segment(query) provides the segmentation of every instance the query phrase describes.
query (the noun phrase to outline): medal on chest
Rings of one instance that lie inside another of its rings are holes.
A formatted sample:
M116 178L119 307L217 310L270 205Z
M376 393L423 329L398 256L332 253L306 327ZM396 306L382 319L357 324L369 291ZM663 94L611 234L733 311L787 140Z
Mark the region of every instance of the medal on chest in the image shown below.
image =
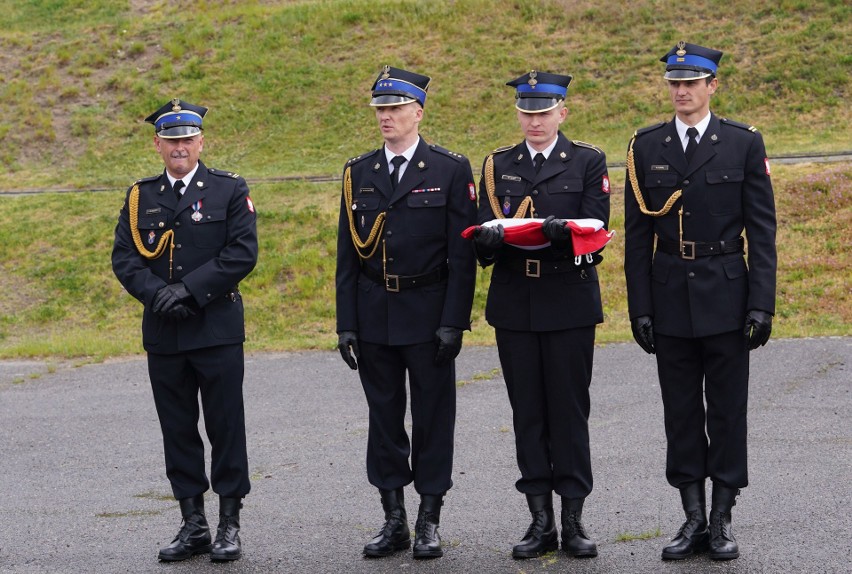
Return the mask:
M511 202L509 197L506 197L502 206L502 211L504 215L508 215L510 213L511 209Z
M203 218L201 211L202 205L202 201L200 200L192 205L193 212L191 218L193 221L198 222Z

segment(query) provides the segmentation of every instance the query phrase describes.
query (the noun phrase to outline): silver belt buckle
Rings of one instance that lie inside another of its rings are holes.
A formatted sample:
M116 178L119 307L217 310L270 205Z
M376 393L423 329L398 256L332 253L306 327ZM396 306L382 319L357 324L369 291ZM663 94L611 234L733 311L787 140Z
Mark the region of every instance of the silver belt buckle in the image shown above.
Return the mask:
M525 274L527 277L538 278L540 277L540 260L530 259L526 259L525 264Z
M399 292L399 275L386 275L385 277L386 291L391 292Z
M680 241L680 254L683 260L695 260L695 241Z

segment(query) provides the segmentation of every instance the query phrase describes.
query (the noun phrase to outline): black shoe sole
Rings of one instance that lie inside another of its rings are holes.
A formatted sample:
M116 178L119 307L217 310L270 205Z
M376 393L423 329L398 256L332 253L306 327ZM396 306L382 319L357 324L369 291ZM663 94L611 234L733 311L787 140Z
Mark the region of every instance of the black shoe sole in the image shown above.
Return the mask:
M552 552L558 550L558 543L551 546L549 545L539 550L533 551L517 551L513 549L512 554L513 559L525 559L536 558L540 557L549 552Z
M176 555L163 555L162 553L158 554L158 559L162 561L169 562L174 562L183 561L191 558L195 555L200 554L204 554L209 553L212 549L212 545L196 549L186 554Z
M434 550L430 551L413 551L413 559L427 559L438 558L443 557L444 554L442 550Z
M363 551L363 555L370 558L383 557L390 556L399 551L409 549L411 546L411 540L405 541L393 546L390 550L369 550L365 548Z
M219 556L211 554L210 559L211 562L225 562L238 560L241 558L241 554L237 555L225 555Z

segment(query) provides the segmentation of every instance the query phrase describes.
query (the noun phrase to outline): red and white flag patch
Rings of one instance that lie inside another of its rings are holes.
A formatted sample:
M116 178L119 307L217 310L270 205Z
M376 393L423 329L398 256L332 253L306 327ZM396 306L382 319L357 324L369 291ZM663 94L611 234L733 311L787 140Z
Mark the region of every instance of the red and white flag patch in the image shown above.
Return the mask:
M610 182L608 176L609 175L604 175L602 179L602 191L607 194L610 193Z
M247 196L247 200L246 198L248 208L251 213L255 213L255 210L254 205L250 197Z
M771 174L770 166L768 158L766 158L764 159L765 167L765 172L767 176L770 176Z
M476 201L476 190L475 186L473 182L470 182L468 186L469 196L469 197L471 201Z

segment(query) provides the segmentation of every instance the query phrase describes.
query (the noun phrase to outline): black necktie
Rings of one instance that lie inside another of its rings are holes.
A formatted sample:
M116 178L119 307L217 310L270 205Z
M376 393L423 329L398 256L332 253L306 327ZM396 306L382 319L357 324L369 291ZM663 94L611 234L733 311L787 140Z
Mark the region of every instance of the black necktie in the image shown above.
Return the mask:
M537 174L540 170L545 160L545 156L541 153L537 153L534 158L534 166Z
M394 165L394 170L391 174L392 187L395 190L399 182L399 177L400 169L401 165L407 161L404 156L398 155L391 159L391 163Z
M177 199L180 200L182 196L181 192L180 191L184 186L185 185L183 181L179 179L180 180L176 180L173 186L173 191Z
M685 155L688 163L691 162L698 144L696 139L698 132L695 127L689 127L686 132L689 139L685 151Z

